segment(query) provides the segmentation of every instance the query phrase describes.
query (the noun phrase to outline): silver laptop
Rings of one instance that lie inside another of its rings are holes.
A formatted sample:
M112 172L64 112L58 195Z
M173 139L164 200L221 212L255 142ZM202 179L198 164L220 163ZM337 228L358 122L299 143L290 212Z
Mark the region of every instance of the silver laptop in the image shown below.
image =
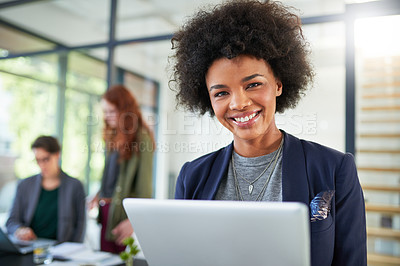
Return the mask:
M13 253L26 254L32 252L34 248L34 244L35 246L46 245L52 245L56 244L56 240L39 238L37 240L31 241L23 241L19 240L13 236L12 235L8 235L1 227L0 229L0 252L6 252Z
M308 207L302 203L215 201L182 200L130 199L124 199L123 204L149 266L202 266L206 265L221 266L241 266L245 265L260 266L272 265L287 266L310 266L310 244Z

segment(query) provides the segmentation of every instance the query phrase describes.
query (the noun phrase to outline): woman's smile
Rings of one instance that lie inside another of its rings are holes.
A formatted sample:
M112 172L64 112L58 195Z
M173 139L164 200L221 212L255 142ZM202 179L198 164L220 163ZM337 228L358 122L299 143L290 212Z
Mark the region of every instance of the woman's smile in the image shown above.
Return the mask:
M231 118L235 124L239 127L249 127L255 123L258 119L259 117L260 111L252 111L254 112L241 113L234 115Z

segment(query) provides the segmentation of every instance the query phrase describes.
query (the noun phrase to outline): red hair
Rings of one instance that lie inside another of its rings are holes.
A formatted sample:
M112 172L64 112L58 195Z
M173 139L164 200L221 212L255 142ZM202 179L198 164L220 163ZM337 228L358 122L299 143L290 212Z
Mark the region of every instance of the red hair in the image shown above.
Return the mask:
M109 126L106 121L103 130L103 138L106 144L107 150L117 150L120 156L120 160L127 160L131 158L133 152L138 153L139 151L139 143L138 134L139 130L146 131L149 133L152 139L153 149L154 147L154 140L150 130L143 120L139 105L134 97L126 87L122 85L112 85L109 89L102 97L102 98L116 107L118 112L118 126L114 129Z

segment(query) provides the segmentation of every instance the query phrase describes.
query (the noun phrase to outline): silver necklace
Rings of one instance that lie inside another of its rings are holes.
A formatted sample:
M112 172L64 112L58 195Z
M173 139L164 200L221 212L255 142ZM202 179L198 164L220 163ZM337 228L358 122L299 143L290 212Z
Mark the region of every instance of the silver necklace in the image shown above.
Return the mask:
M261 201L262 197L263 196L265 192L270 179L276 167L278 159L281 153L283 145L284 138L283 137L279 147L278 148L274 158L272 158L270 162L266 168L263 171L260 176L258 176L254 181L253 179L252 184L249 185L249 191L250 195L254 187L253 185L265 172L269 167L274 160L274 164L268 177L262 188L262 189L255 200L256 201ZM240 201L244 201L239 185L238 178L237 180L236 170L234 164L233 153L232 156L232 164L234 179L236 194L238 198ZM242 179L249 183L249 181L239 175Z
M253 184L260 179L270 166L274 160L273 158L266 167L261 173L261 174L252 181L250 181L240 175L237 171L235 165L233 153L232 154L232 164L234 175L235 177L236 175L238 176L242 179L249 184L248 189L250 195L251 195L253 190L254 186Z

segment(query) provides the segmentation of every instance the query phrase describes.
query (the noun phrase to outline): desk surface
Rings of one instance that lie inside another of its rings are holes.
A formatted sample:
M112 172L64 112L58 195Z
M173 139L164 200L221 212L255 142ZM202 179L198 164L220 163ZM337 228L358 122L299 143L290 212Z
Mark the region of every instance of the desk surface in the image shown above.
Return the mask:
M33 255L32 253L24 255L18 254L4 253L0 253L0 265L3 266L36 266L33 262ZM135 259L134 265L137 266L148 266L147 262L145 260L139 259ZM125 264L120 264L123 265Z

